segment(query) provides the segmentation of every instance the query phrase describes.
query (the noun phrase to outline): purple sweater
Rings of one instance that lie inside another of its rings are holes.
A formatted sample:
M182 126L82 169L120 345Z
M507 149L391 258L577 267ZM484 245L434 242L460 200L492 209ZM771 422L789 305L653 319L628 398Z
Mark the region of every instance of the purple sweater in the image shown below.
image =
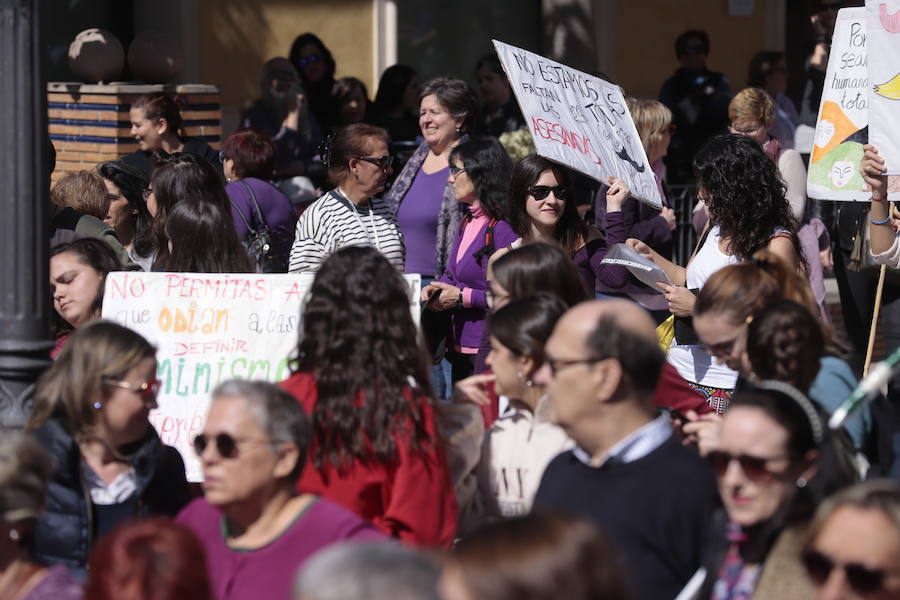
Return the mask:
M213 596L219 600L254 600L262 598L282 599L291 597L291 588L295 575L304 562L319 550L333 543L349 539L379 541L388 539L370 524L347 510L322 498L317 499L276 539L263 547L251 550L233 549L226 544L224 537L224 515L202 498L198 498L185 507L176 520L189 527L197 536L204 548Z
M471 288L471 306L467 306L454 311L451 316L451 328L454 344L466 347L478 348L482 339L487 308L486 289L486 272L489 256L481 255L477 260L475 256L484 248L484 239L488 224L486 221L480 228L478 233L471 245L467 248L461 260L456 259L459 247L463 237L463 231L458 232L450 254L450 259L446 270L439 280L462 288ZM493 244L495 250L509 246L518 237L506 221L498 221L493 229ZM464 220L464 227L471 223Z
M232 202L231 213L239 239L245 240L250 232L244 220L257 231L261 225L251 201L249 193L244 183L248 184L252 189L261 212L273 235L276 255L283 258L285 273L287 269L287 262L293 241L298 216L291 202L278 188L263 180L248 177L228 184L225 189ZM244 219L239 214L235 206L239 207Z

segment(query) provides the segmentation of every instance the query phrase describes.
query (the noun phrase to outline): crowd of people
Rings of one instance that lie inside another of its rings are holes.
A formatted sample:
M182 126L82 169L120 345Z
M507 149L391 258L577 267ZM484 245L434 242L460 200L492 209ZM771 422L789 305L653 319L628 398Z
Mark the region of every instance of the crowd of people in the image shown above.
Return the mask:
M793 135L801 117L787 98L784 55L762 51L750 64L747 88L732 97L728 80L705 67L711 44L703 31L688 31L675 42L681 67L654 99L626 99L664 200L661 210L637 202L625 181L612 177L587 190L582 177L535 153L514 159L502 136L526 126L496 55L482 57L472 74L481 96L463 79L443 75L420 83L414 68L398 64L384 71L373 103L360 79L337 76L336 60L321 39L308 32L262 68L261 93L219 151L182 133L178 98L155 92L135 100L130 115L137 152L58 179L51 194L54 363L39 379L27 431L0 434L0 597L21 600L132 599L491 600L900 598L900 469L895 441L900 425L892 390L833 429L828 420L856 387L860 375L845 332L834 327L824 302L824 273L831 269L827 226L804 191L805 169ZM215 388L194 447L203 484L189 485L182 456L163 442L148 418L157 405L157 349L133 329L101 318L106 276L118 270L211 273L313 273L287 380L277 382L226 380ZM860 172L873 191L868 223L872 259L900 269L900 229L887 200L887 164L869 145ZM620 243L663 270L670 281L650 288L604 257ZM677 217L694 221L700 240L684 265L672 256ZM667 184L689 181L698 189L693 215L675 215ZM413 299L404 274L419 274L422 288ZM419 300L420 325L409 309Z

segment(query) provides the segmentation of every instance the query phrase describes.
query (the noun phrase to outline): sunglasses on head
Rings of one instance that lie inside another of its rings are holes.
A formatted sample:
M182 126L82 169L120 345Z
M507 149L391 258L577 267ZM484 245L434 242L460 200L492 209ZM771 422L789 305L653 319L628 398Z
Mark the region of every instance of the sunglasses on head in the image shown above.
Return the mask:
M303 67L311 63L319 62L320 60L324 60L322 56L316 54L305 57L299 58L298 62L301 67Z
M222 458L231 459L237 457L239 441L227 433L219 433L210 440L206 434L200 434L195 437L193 443L195 453L201 457L211 441L215 444L216 449L218 453ZM240 443L268 443L264 440L241 440Z
M567 187L562 185L552 186L535 185L528 188L528 193L537 200L544 200L552 192L557 199L563 199L567 193Z
M829 556L813 549L806 549L802 555L802 562L811 580L818 586L824 585L835 568L843 569L847 583L854 592L860 595L872 594L882 589L885 577L885 570L871 569L857 563L851 563L843 564L837 563Z
M382 170L385 170L391 166L393 159L392 155L385 155L380 157L358 157L359 160L375 165Z
M747 455L735 455L722 451L712 451L705 456L715 472L717 476L722 477L728 469L732 461L737 461L742 471L746 477L752 481L770 479L780 474L780 472L769 470L768 463L774 460L785 458L784 456L767 458L758 457Z

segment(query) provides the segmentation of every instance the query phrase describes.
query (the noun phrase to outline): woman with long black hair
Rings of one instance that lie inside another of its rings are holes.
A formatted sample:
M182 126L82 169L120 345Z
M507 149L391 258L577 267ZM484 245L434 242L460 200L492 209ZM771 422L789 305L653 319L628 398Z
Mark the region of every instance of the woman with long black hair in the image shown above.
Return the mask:
M308 465L298 484L298 491L316 494L341 505L368 520L386 534L417 545L449 546L456 533L457 505L445 452L437 436L427 356L417 342L418 332L410 313L409 287L399 273L377 249L367 246L352 246L337 250L319 268L306 304L293 375L280 385L297 399L310 417L313 435Z
M117 236L131 259L137 263L145 271L149 271L153 261L154 247L151 230L153 218L148 210L145 197L148 185L148 179L141 170L121 160L105 161L97 166L97 171L106 186L110 203L105 222L115 229Z

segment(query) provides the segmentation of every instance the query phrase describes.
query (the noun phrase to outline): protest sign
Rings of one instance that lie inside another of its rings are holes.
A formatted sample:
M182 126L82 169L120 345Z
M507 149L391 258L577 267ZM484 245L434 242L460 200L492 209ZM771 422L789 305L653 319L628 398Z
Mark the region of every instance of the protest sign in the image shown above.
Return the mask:
M825 200L869 200L870 194L865 188L859 169L864 144L868 142L869 109L869 85L866 22L865 8L840 9L837 17L816 128L814 145L809 164L807 191L810 197Z
M900 0L867 0L865 10L870 60L868 66L871 89L869 96L870 126L869 138L884 159L889 175L900 175L900 140L897 135L900 130Z
M538 154L567 166L606 184L608 175L618 177L628 185L634 197L656 208L661 207L661 199L654 175L619 87L596 77L519 48L494 40L494 45L534 140Z
M302 304L312 284L314 274L219 274L114 272L107 276L102 316L120 323L140 333L157 348L157 376L161 382L157 409L151 412L150 419L163 441L179 450L185 462L189 481L202 481L200 466L192 448L192 439L203 430L211 392L221 382L231 378L277 382L290 376L289 362L298 340ZM420 275L407 275L412 313L418 322Z

